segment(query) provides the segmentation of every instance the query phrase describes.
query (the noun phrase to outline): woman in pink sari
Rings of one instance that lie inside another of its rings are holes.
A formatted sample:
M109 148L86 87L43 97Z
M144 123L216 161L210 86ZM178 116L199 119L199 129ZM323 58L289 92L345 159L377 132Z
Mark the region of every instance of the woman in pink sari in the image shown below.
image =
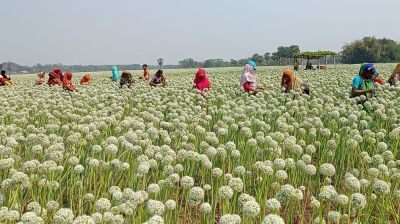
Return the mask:
M193 84L193 88L196 88L201 91L201 95L205 96L204 90L209 89L211 88L211 84L207 76L206 77L206 73L205 69L199 68L195 76L194 82Z

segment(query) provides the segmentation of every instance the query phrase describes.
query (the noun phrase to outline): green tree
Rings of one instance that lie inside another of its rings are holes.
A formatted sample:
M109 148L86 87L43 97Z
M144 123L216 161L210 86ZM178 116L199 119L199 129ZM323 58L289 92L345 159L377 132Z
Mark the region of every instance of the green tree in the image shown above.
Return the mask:
M400 60L400 44L393 40L384 38L385 39L378 39L374 37L364 37L364 38L345 45L342 49L343 63L359 63L370 62L374 63L379 62L395 62Z
M193 60L192 58L188 58L178 62L181 68L192 68L197 67L199 63Z
M395 41L390 39L382 38L384 39L380 39L379 42L381 46L382 51L381 52L381 58L379 62L398 62L400 59L400 43L398 43Z
M230 62L230 66L234 67L238 66L238 61L234 59L231 59Z
M251 61L252 60L255 62L257 63L255 64L262 65L264 64L264 57L262 55L255 53L257 54L255 54L251 57Z
M267 53L264 54L264 59L266 64L268 64L268 63L271 59L271 54L267 52Z

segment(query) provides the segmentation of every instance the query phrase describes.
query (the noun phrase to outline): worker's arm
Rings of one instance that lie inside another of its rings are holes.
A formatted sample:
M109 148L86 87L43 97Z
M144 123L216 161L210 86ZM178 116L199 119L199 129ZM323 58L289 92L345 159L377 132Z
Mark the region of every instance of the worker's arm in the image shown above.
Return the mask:
M377 89L373 88L366 90L362 90L354 89L353 87L352 91L352 95L355 96L367 95L365 94L367 93L371 93L375 91Z

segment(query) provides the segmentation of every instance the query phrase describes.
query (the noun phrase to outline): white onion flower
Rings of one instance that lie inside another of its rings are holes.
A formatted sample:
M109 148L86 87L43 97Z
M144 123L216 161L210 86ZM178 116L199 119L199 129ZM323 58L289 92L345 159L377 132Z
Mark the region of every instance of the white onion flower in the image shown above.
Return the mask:
M285 224L284 220L279 216L274 214L270 214L266 216L265 216L262 222L262 224Z
M71 209L65 208L61 208L54 214L54 218L53 218L55 223L65 224L69 224L73 222L74 218L74 214Z
M147 203L146 207L149 214L153 215L157 215L162 216L164 212L165 208L164 204L162 202L154 200L149 200Z
M221 216L220 220L220 224L241 224L241 217L239 215L235 214L226 214L222 216Z
M218 191L218 195L223 199L231 199L233 196L233 191L231 187L227 186L224 186L220 187Z

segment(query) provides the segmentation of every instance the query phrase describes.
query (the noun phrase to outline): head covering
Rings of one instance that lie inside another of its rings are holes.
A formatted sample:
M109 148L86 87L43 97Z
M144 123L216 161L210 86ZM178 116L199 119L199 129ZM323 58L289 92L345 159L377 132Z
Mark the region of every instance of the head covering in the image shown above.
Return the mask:
M123 78L125 80L133 78L132 77L131 73L127 70L124 70L122 73L121 77L121 81Z
M300 78L295 75L291 69L285 69L283 72L282 80L281 82L281 86L285 85L284 84L284 78L285 76L289 78L290 79L289 84L287 87L285 92L289 92L290 90L297 91L301 91L301 87L303 83L303 82Z
M39 74L38 72L38 77L43 78L45 77L45 72L40 72Z
M53 72L57 74L60 79L63 79L64 77L62 72L61 69L57 68L59 67L54 67L56 68L53 68Z
M255 71L256 69L256 64L253 60L249 60L247 64L251 65L254 69Z
M206 72L205 69L201 68L198 68L198 70L195 76L194 82L196 86L196 88L203 92L204 89L208 89L210 88L210 84L209 80L206 76Z
M249 82L251 87L255 89L257 86L256 77L253 75L254 71L254 67L249 64L246 64L243 70L242 76L241 76L240 80L240 84L242 87L244 83Z
M374 76L378 74L377 73L375 65L372 63L366 63L362 64L359 71L359 75L363 75L370 71L372 71Z
M60 77L59 73L56 73L55 71L56 68L54 69L49 73L48 84L49 85L51 86L56 85L61 85L63 80L61 76Z
M66 74L65 72L65 79L70 81L72 78L72 73L71 72L67 72Z

